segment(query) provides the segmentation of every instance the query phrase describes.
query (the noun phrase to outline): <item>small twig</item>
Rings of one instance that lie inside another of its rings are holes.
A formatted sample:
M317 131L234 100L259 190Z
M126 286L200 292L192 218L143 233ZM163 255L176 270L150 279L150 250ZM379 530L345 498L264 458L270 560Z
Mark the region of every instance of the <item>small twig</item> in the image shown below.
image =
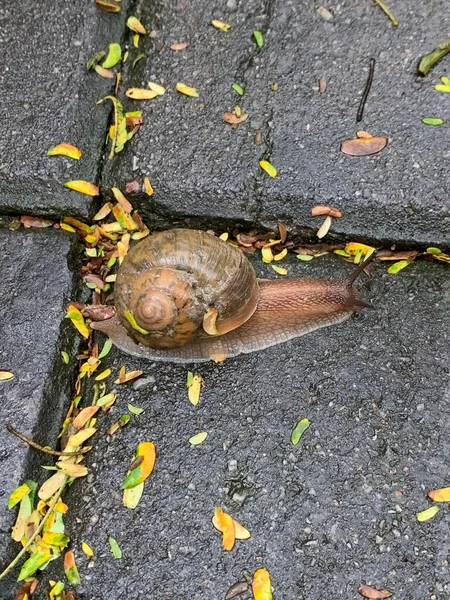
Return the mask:
M362 120L366 102L372 85L374 73L375 65L375 59L371 58L369 62L369 72L368 76L364 90L359 106L357 113L356 121L359 122Z
M52 513L55 506L60 498L69 478L67 475L64 481L55 495L45 515L35 531L30 538L26 544L9 565L5 569L0 575L0 580L4 578L14 567L18 563L22 556L26 553L42 530L46 522Z
M422 56L420 59L417 69L419 74L423 76L426 76L429 70L438 62L445 56L450 53L450 39L449 39L439 44L439 45L431 52Z
M11 424L7 424L6 429L11 433L30 446L44 453L49 454L55 456L75 456L89 452L91 448L83 448L78 451L74 452L70 452L58 451L42 446L33 440L27 437L23 434L14 429Z
M382 1L383 0L374 0L374 1L383 11L388 17L391 21L394 26L398 26L399 22L389 9Z

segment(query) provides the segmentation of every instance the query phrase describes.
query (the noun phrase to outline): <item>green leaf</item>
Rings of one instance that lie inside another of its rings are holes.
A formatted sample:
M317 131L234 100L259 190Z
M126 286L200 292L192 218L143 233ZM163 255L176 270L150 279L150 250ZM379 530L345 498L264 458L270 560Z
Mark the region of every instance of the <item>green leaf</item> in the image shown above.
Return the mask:
M254 38L256 43L259 48L262 48L264 42L262 33L258 30L255 30L253 33Z
M127 489L132 488L146 480L152 472L154 467L156 456L155 445L151 442L141 442L136 449L135 458L143 457L142 462L136 467L129 471L121 487L123 489Z
M128 409L132 414L137 416L145 412L145 409L141 408L135 406L130 403L128 403Z
M342 249L338 249L333 251L335 252L334 253L338 255L346 257L350 257L351 255L344 250Z
M134 69L137 63L143 58L144 58L145 54L143 53L141 53L137 55L132 62L131 68Z
M424 117L423 119L422 117L422 122L427 125L432 126L442 126L440 125L444 124L444 120L442 118Z
M410 261L406 260L403 260L396 262L389 267L387 271L390 274L396 274L406 267L410 264Z
M232 89L237 92L240 96L243 96L245 92L244 88L242 88L239 84L235 83L233 84L232 85Z
M276 167L266 160L260 160L259 163L260 167L272 178L276 177L277 175L277 171Z
M105 342L101 351L98 357L100 360L106 357L110 351L112 347L112 341L108 338Z
M65 351L62 351L61 353L63 360L65 364L69 364L70 360L69 354Z
M29 486L25 483L15 489L10 495L8 502L8 508L11 509L17 504L21 501L24 496L28 495L31 490Z
M193 382L194 375L193 372L189 371L188 370L187 377L187 386L188 388L192 386Z
M117 542L113 537L109 536L108 540L110 545L111 551L115 559L121 559L122 557L122 552Z
M304 433L310 426L311 422L308 418L303 418L296 424L292 432L291 437L291 441L293 445L297 445Z
M51 554L49 549L43 549L38 547L33 553L25 562L22 566L21 570L18 577L17 581L21 581L29 577L35 573L39 568L49 561Z
M193 436L189 439L189 443L193 446L201 444L207 438L208 434L205 430Z
M128 310L125 310L123 314L132 327L133 329L137 331L143 335L147 335L150 333L147 331L139 326L132 312Z
M131 31L144 35L146 34L146 31L144 27L140 21L134 16L130 16L127 21L126 24Z
M111 43L109 47L109 51L107 56L105 60L102 64L103 68L111 68L117 65L121 58L121 46L117 43Z
M416 513L417 520L420 522L424 522L429 520L436 516L436 515L439 511L439 507L434 505L420 512Z
M308 262L314 259L313 255L304 255L298 254L297 257L297 259L302 260L300 261Z
M434 247L430 247L426 249L426 252L432 254L442 254L442 251L438 248Z
M115 96L107 95L96 103L100 104L109 99L113 103L114 109L114 135L112 141L112 145L109 157L110 161L114 156L114 155L122 151L127 140L126 118L124 114L123 107L119 100Z

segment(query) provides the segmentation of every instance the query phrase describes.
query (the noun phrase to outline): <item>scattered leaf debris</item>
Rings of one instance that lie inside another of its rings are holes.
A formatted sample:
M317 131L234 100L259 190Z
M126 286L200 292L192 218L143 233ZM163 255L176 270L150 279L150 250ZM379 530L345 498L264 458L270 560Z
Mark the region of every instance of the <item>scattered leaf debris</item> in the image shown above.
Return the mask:
M440 126L444 124L444 120L441 118L429 117L425 117L421 119L424 124L435 127Z
M224 122L230 124L233 128L237 128L239 125L247 120L249 115L244 113L239 116L237 116L237 114L230 112L225 112L223 116L223 118Z
M319 229L316 234L319 239L321 239L325 237L329 231L331 227L332 223L332 219L331 216L327 216Z
M130 88L126 90L125 95L129 98L142 101L145 100L151 100L159 96L160 94L151 89L139 88Z
M127 20L126 24L130 30L136 33L144 35L146 34L146 30L144 26L142 24L137 17L133 16L130 16Z
M240 96L243 96L245 92L245 89L237 83L233 83L232 85L232 89L237 92Z
M12 372L8 371L0 370L0 381L6 381L11 380L14 376L14 374Z
M121 45L117 43L111 43L109 46L109 50L107 55L102 65L103 69L109 69L115 67L120 60L122 55Z
M320 6L317 10L318 13L324 20L329 21L333 20L333 15L329 10L322 6Z
M171 44L170 48L175 51L179 51L183 50L187 48L189 44L185 42L178 42L180 43L175 43Z
M311 216L329 216L333 218L340 218L343 216L341 211L339 209L331 207L321 205L317 205L311 209Z
M97 7L107 12L116 13L120 12L121 8L120 7L116 2L107 0L95 0L95 5L96 3Z
M72 190L88 196L99 196L99 187L92 183L82 180L72 180L65 183L64 186Z
M71 158L75 160L79 160L82 155L82 151L77 148L77 147L67 143L62 143L49 149L47 153L48 156L59 156L57 155L65 156Z

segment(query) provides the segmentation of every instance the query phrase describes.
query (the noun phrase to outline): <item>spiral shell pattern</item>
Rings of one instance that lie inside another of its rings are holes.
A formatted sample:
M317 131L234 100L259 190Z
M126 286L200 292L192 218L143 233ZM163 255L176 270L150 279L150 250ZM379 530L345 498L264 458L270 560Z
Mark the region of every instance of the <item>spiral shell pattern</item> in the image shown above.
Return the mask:
M219 334L224 334L245 322L255 311L259 295L259 289L254 271L240 251L212 235L202 231L175 229L153 234L140 242L128 253L119 269L115 291L115 305L120 322L135 340L147 346L158 348L173 348L184 345L196 337L206 335L202 328L203 317L208 309L214 308L218 314L216 325Z

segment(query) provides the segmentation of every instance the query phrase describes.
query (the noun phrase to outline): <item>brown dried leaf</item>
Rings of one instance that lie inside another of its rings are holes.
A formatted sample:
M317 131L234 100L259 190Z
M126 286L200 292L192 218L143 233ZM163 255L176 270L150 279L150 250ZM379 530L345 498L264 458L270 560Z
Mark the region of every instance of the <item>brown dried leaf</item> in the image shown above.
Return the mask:
M107 0L95 0L95 5L96 3L97 7L107 12L116 13L120 11L121 10L119 5L115 2L114 2Z
M83 307L81 311L84 316L90 319L95 322L102 321L111 318L115 315L115 308L112 306L98 304L100 305L90 305Z
M278 222L279 237L280 237L281 244L283 244L286 242L287 236L287 230L286 225L282 222Z
M20 216L20 222L27 228L45 228L50 227L55 223L52 221L36 217L30 216Z
M404 260L413 261L420 254L417 250L403 251L392 251L387 249L385 250L381 250L377 252L377 259L384 261L393 261Z
M223 118L224 122L229 124L234 128L235 128L241 123L247 120L248 118L248 114L243 114L239 117L233 113L229 112L225 112L223 116Z
M392 593L387 590L379 590L371 586L365 585L361 585L358 589L359 594L366 598L373 600L382 600L391 597Z
M322 94L325 93L327 87L327 83L325 77L320 77L318 81L319 88L319 92Z
M334 218L338 218L342 217L342 213L338 209L326 206L318 205L311 209L311 212L312 216L329 216Z
M385 148L388 142L387 137L362 137L360 134L359 137L342 141L340 148L341 152L351 156L366 156L376 154Z

